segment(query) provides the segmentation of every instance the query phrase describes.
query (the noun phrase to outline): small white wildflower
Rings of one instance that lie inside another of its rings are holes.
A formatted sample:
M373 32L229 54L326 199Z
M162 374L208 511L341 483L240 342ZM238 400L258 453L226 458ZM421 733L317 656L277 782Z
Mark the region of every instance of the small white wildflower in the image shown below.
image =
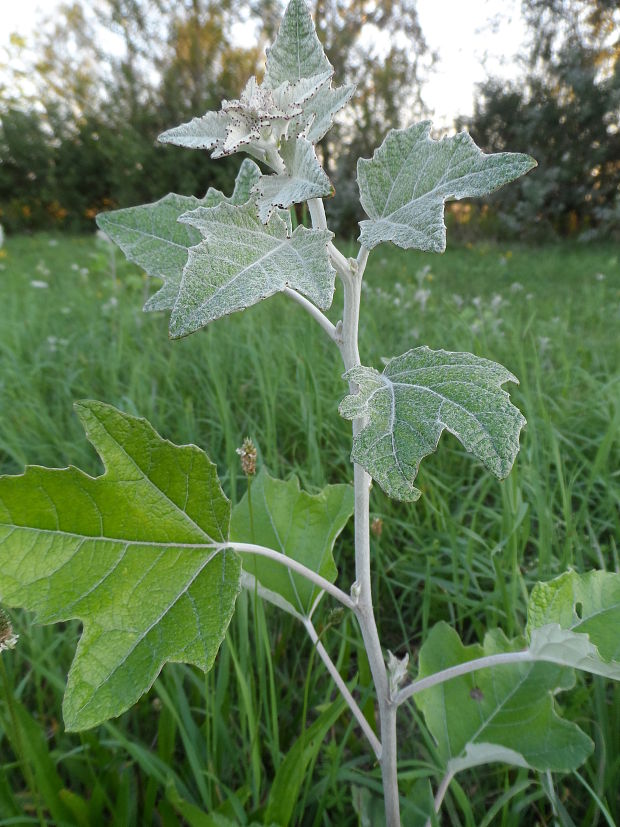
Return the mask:
M49 285L46 281L38 280L31 280L30 282L30 286L37 289L45 289L49 287Z
M59 243L57 239L50 239L48 242L48 246L52 247L56 247L58 244Z
M545 336L538 336L538 343L540 354L543 355L548 349L550 342L550 338Z
M76 263L72 263L70 267L71 270L76 272L80 269L78 264Z
M595 278L597 281L601 281L605 280L606 276L604 273L600 272L599 272L595 274Z
M427 302L431 295L431 291L426 288L419 288L414 295L414 299L419 303L421 312L425 312Z
M36 272L40 274L45 277L49 276L51 272L43 260L40 260L35 268Z
M89 275L89 270L87 267L83 267L79 269L80 277L81 275L84 279L85 278Z
M534 297L534 294L532 293L528 293L525 297L527 301L531 301Z
M454 303L459 311L462 307L464 302L463 297L458 294L452 294L452 299Z
M61 314L66 315L68 315L72 312L72 308L68 306L65 306L60 309Z
M504 300L500 294L494 294L491 300L491 310L495 311L501 308L504 304Z
M521 291L525 288L523 286L520 282L516 281L511 284L510 288L511 292L516 293Z
M481 309L482 305L482 298L479 296L477 296L472 299L472 304L479 310Z
M416 279L419 287L421 287L424 282L427 278L430 273L431 269L430 265L426 265L416 272Z
M1 224L0 225L0 248L3 246L4 242L4 230Z

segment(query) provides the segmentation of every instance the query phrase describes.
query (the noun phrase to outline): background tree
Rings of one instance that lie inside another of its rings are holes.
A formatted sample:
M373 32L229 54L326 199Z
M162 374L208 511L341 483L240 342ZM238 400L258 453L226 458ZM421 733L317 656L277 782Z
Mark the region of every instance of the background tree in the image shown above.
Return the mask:
M562 234L597 234L617 230L620 216L620 10L616 2L599 0L524 0L523 12L531 33L528 52L522 59L524 78L522 82L509 84L492 78L480 86L473 117L459 122L470 130L475 140L488 151L497 151L509 146L527 149L539 162L539 169L507 195L499 194L493 200L510 229L545 235L552 229Z

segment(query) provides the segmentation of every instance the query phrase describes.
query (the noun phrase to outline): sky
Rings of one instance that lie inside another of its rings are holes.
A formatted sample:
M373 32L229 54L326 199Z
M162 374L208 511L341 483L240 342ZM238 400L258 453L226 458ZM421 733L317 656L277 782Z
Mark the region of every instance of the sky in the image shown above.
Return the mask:
M525 37L526 32L519 12L520 0L416 0L422 30L430 48L438 54L438 61L423 91L424 101L434 113L435 126L449 126L456 115L467 115L473 112L474 88L490 73L513 79L517 77L517 69L513 59ZM27 37L42 15L48 15L59 2L56 0L0 0L0 48L8 43L11 31Z

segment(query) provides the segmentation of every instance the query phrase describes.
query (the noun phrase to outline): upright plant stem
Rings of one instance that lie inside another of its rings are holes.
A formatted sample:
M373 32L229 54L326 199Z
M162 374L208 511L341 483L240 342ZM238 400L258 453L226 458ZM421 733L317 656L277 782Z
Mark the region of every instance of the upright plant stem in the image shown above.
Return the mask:
M391 699L388 677L375 619L372 597L372 586L370 560L369 503L371 477L360 465L354 464L355 518L355 561L356 579L353 596L356 601L356 611L378 699L382 749L380 760L385 800L386 820L388 827L400 827L399 802L397 772L396 707ZM341 352L347 371L360 364L358 341L359 317L362 280L368 253L362 248L358 260L350 262L348 278L343 278L344 290L344 308ZM357 435L365 425L364 417L353 420L353 437ZM352 384L349 389L353 393L357 392L357 387Z
M354 489L355 505L354 518L356 579L351 592L378 699L380 725L381 755L380 760L384 792L387 827L400 827L400 819L397 770L396 706L391 697L388 675L377 629L372 600L372 586L370 562L370 521L369 499L371 476L359 465L354 463ZM334 246L330 244L330 258L344 285L344 304L342 326L342 339L339 345L346 371L360 364L358 340L362 280L369 253L367 247L361 246L357 259L346 259ZM325 229L327 225L322 199L310 199L307 206L315 229ZM363 429L365 422L363 416L353 420L353 437ZM350 383L350 393L357 393L357 385Z

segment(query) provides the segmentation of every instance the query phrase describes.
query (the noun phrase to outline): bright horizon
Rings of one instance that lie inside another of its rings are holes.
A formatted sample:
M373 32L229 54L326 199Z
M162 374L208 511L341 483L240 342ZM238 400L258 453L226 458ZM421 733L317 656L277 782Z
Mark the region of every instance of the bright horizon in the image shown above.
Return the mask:
M450 127L455 116L472 114L475 86L492 73L508 79L517 77L517 67L514 59L527 34L519 10L519 0L470 0L466 3L455 0L417 0L417 7L422 31L431 51L437 52L439 58L422 89L425 102L434 113L435 126ZM60 0L22 0L18 3L0 0L6 7L2 9L2 27L0 31L0 50L8 44L11 33L16 33L28 39L38 21L51 13ZM499 21L492 31L491 20L495 18Z

